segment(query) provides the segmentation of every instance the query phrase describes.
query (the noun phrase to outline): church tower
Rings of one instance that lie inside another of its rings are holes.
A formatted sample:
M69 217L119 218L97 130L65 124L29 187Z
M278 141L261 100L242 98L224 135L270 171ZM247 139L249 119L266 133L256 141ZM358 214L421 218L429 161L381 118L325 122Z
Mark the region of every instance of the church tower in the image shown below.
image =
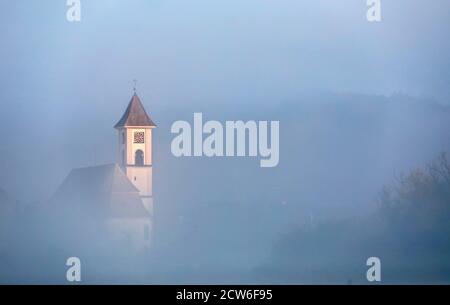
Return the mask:
M132 97L125 112L119 121L114 127L118 132L118 163L129 179L139 191L140 195L145 207L151 216L153 215L152 166L152 132L156 125L150 118L146 112L138 96L135 91Z

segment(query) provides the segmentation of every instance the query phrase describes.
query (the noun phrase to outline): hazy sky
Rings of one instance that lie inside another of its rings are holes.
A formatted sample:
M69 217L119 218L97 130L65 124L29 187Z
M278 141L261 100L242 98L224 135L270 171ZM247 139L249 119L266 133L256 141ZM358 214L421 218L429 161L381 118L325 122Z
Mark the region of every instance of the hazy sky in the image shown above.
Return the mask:
M225 281L224 274L245 282L241 276L265 260L274 250L281 235L304 225L308 228L327 220L356 219L375 210L377 194L399 172L422 166L443 151L450 151L450 0L382 0L382 23L370 23L366 21L367 0L81 0L81 23L71 23L66 20L66 0L4 0L0 9L0 188L22 203L41 203L48 199L73 168L114 162L116 143L114 125L122 115L133 92L133 78L138 79L137 91L147 111L158 126L154 139L154 166L155 224L157 235L168 250L160 254L166 264L157 261L161 274L154 274L156 282L177 281L170 272L196 282L196 275L208 282ZM258 158L174 158L170 151L170 126L177 119L192 121L192 112L203 112L205 120L280 120L280 163L276 168L261 169ZM50 252L51 236L68 233L63 230L55 230L45 221L29 221L21 215L17 230L8 235L13 243L3 243L11 259L0 254L3 269L12 268L10 279L34 281L25 271L30 267L31 275L47 276L40 269L57 268L57 275L65 266L56 257L71 249L58 245ZM340 268L349 256L338 231L319 231L319 243L331 243L330 247L319 248L324 257L311 252L314 259L322 258ZM441 247L430 260L411 239L423 265L401 260L401 267L418 266L417 273L425 266L433 272L436 262L445 258ZM349 239L350 256L359 265L358 248L371 242L371 237L362 236L368 226L363 222L364 231L351 230L348 235L361 235L361 239ZM93 270L128 267L103 261L115 251L110 250L93 261ZM65 218L44 209L47 217L66 222ZM296 248L291 259L298 261L301 251ZM381 238L382 244L390 247L389 238ZM329 273L328 264L317 267ZM35 259L34 253L40 253L44 260ZM283 275L290 277L292 268ZM338 278L341 284L349 278ZM444 273L449 270L446 259Z
M194 110L206 112L222 107L235 110L236 116L268 102L282 109L286 100L293 99L301 92L311 90L389 95L398 92L413 96L426 96L447 104L450 98L449 39L449 22L450 2L446 0L421 1L417 0L382 1L382 23L367 23L365 0L311 0L307 1L239 0L216 1L184 0L179 1L157 0L82 0L81 23L67 23L65 1L5 1L0 12L0 87L0 134L2 139L0 168L2 172L0 183L5 188L28 198L48 196L48 190L40 193L28 185L25 193L20 192L20 184L10 175L31 181L37 177L47 177L54 188L70 168L114 161L114 139L112 127L123 111L132 93L132 78L138 78L138 92L155 121L166 126L176 111L196 105ZM158 132L169 133L166 128Z

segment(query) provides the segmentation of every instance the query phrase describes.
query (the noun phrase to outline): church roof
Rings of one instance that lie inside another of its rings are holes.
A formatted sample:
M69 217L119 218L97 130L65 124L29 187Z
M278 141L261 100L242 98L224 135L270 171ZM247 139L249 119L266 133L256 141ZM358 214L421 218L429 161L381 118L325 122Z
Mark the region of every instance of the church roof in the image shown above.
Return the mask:
M118 218L134 218L149 217L149 214L145 208L139 195L139 191L131 182L117 164L109 164L98 166L73 169L58 189L53 197L51 201L62 206L84 211L96 216Z
M135 92L131 99L125 112L119 121L114 127L117 128L125 127L129 126L156 127L156 125L150 118L146 112L137 94Z

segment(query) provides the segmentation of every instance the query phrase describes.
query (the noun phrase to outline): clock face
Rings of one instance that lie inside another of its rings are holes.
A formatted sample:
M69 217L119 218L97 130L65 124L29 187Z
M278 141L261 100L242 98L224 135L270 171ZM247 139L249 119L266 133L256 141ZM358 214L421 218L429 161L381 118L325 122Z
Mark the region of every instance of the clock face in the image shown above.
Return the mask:
M134 132L134 143L144 143L144 132Z

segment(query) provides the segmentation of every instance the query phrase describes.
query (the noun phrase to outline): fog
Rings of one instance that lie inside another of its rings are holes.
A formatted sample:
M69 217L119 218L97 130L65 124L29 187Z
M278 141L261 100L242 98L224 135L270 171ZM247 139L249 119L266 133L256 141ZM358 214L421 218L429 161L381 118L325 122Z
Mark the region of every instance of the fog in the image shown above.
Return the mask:
M378 198L385 185L391 185L397 175L431 163L442 152L450 152L450 98L448 1L383 1L383 21L377 25L366 22L366 1L137 1L82 1L82 22L66 22L64 1L44 4L17 0L1 9L0 87L0 195L1 211L0 281L4 283L65 283L65 260L70 256L81 257L84 283L364 283L367 257L381 256L385 283L449 282L447 230L433 230L431 235L415 235L413 250L390 235L413 236L417 227L386 229ZM154 152L155 239L150 252L135 254L107 237L89 216L69 213L50 203L52 196L72 169L115 162L116 134L113 128L130 100L134 78L138 79L137 92L155 123ZM175 158L170 152L170 125L177 120L193 121L193 112L202 112L205 120L280 120L280 162L276 168L260 168L259 158L239 157L208 158L204 157ZM401 249L409 249L415 253L406 258Z

